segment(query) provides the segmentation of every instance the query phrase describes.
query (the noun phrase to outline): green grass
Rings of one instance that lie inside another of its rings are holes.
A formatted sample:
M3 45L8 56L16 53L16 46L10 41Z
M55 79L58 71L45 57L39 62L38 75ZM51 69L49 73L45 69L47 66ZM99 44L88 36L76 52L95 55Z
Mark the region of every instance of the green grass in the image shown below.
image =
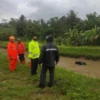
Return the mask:
M24 66L19 63L15 72L10 72L9 70L9 66L7 58L7 55L5 50L0 50L0 100L100 100L100 79L86 77L79 74L75 73L71 71L67 71L64 69L60 68L56 68L55 73L55 82L53 87L51 88L47 87L43 89L37 88L38 83L39 85L39 80L40 72L41 68L39 66L38 70L38 74L36 76L32 77L30 74L30 70L29 63L26 63L28 64ZM48 72L47 74L47 83L48 81Z
M75 47L65 47L61 46L59 47L60 55L67 57L65 56L72 57L83 57L88 59L92 59L97 60L95 59L100 59L100 47L87 46Z
M58 46L60 53L61 56L70 57L83 57L89 59L94 59L95 60L100 59L100 46L82 46L78 47L76 46L68 46L70 47L64 46ZM0 47L7 47L7 42L2 42L1 40L0 45ZM26 50L28 46L28 42L24 42L26 47ZM40 47L42 47L42 44L40 44Z

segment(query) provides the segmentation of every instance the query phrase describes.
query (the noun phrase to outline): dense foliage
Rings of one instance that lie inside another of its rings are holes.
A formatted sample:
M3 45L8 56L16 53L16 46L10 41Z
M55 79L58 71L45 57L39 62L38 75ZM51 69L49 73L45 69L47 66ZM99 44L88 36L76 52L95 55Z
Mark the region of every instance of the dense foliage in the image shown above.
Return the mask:
M38 39L43 41L46 35L47 36L49 34L53 34L55 38L55 42L60 45L62 44L69 45L79 45L77 46L84 45L100 45L100 40L99 42L100 36L100 14L99 16L96 12L92 13L86 15L86 19L83 20L77 16L77 13L72 10L68 12L66 16L50 18L49 20L45 21L43 19L39 20L29 20L23 15L22 15L17 19L11 18L9 22L5 22L0 24L0 40L7 40L8 35L14 34L19 37L23 37L24 39L28 39L32 38L33 35L36 35L40 38Z

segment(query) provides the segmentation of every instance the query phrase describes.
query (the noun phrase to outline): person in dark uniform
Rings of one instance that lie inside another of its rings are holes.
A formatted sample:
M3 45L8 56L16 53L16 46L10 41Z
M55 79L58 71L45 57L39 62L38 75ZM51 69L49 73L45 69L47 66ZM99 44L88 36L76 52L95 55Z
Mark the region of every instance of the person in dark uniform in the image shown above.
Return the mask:
M46 83L46 73L48 69L49 71L49 81L48 86L51 87L53 86L54 80L54 76L55 66L59 61L59 54L57 46L53 43L53 37L54 36L50 35L46 37L46 40L47 42L43 47L41 51L40 57L39 60L39 64L42 64L42 68L40 76L40 82L39 86L40 88L44 88Z

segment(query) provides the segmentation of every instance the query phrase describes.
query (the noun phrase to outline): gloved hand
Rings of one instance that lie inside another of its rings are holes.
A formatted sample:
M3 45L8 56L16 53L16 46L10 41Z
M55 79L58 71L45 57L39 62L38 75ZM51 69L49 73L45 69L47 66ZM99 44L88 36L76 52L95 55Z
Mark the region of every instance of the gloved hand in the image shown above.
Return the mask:
M56 62L56 66L58 63L59 62Z

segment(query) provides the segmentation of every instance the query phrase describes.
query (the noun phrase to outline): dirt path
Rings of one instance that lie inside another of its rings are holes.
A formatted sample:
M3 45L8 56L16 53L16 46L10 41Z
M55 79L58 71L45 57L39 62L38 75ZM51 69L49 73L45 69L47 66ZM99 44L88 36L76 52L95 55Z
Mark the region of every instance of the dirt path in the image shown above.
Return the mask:
M100 78L100 60L96 61L90 60L86 60L82 58L76 58L78 59L74 58L61 57L60 60L59 64L57 65L61 67L61 66L66 69L68 70L72 70L76 72L78 72L82 74L84 74L88 76L96 77ZM83 61L87 63L87 65L79 65L75 64L75 61Z
M84 74L88 76L96 77L100 78L100 60L96 61L90 60L86 60L83 58L72 58L64 57L60 57L60 61L58 65L58 67L60 67L64 68L68 70L72 70L79 73ZM75 64L75 61L83 61L87 63L87 65L79 65ZM7 52L6 49L1 49L0 47L0 52L4 53L6 56ZM26 58L29 62L29 58L28 60L27 55L26 53Z

